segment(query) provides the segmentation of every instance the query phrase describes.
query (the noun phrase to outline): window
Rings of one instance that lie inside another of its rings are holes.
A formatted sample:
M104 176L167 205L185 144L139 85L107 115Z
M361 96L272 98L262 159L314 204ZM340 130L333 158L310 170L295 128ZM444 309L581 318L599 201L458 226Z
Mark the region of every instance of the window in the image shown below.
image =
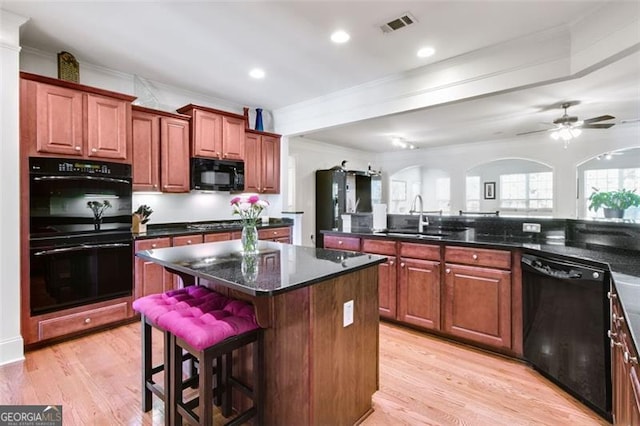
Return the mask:
M531 211L551 211L553 207L553 172L537 172L535 173L525 173L500 175L500 208L506 210Z
M625 168L619 169L616 168L612 169L603 169L585 170L584 175L584 191L586 203L585 208L586 217L604 217L602 209L594 212L588 209L589 203L588 198L594 191L594 187L601 191L610 191L624 188L624 189L640 191L640 168ZM633 207L628 209L625 218L636 219L640 219L640 208Z
M436 210L441 210L444 212L450 212L450 178L436 178Z
M481 194L480 187L480 176L466 176L466 211L480 211L480 198Z

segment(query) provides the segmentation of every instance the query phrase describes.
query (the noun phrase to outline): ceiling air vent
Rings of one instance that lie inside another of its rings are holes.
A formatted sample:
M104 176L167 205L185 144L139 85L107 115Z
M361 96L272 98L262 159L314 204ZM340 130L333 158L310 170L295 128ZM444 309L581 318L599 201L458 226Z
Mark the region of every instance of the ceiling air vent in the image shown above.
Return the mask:
M384 24L380 25L380 27L383 33L389 33L404 28L413 24L418 21L409 13L407 12L402 14L398 17L390 20Z

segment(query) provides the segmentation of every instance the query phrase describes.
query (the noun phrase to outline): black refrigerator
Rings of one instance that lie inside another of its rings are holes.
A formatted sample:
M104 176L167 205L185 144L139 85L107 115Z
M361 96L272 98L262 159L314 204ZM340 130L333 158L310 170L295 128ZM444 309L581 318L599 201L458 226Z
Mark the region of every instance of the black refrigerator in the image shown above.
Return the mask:
M323 247L323 239L322 230L342 230L342 215L346 213L372 213L372 204L381 202L381 176L374 176L364 171L355 171L336 168L334 169L316 171L316 229L315 233L316 247Z

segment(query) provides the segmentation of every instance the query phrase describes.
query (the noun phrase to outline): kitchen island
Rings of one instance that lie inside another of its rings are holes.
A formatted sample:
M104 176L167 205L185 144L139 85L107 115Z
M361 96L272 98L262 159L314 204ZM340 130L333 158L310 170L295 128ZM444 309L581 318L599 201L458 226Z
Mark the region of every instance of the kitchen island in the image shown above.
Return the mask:
M229 296L249 301L254 304L259 324L264 328L265 424L294 425L348 425L356 423L372 411L371 397L378 388L378 265L387 259L382 256L313 248L261 241L256 255L243 255L240 240L141 251L135 255L158 264L181 276L185 285L195 284L204 285ZM251 365L249 352L240 354L244 362L236 364L240 374L247 372ZM350 309L354 323L347 324ZM344 306L352 301L352 309Z

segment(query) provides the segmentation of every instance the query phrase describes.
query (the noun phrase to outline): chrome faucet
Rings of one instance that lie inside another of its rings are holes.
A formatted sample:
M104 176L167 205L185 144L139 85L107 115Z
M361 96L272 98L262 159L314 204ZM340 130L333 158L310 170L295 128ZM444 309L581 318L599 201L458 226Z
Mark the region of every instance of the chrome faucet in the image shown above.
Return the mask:
M418 231L421 234L424 230L424 225L428 226L429 222L428 217L424 216L423 209L423 200L420 194L419 194L414 197L411 209L409 213L412 214L417 211L419 212ZM419 210L417 210L417 203L419 200Z

